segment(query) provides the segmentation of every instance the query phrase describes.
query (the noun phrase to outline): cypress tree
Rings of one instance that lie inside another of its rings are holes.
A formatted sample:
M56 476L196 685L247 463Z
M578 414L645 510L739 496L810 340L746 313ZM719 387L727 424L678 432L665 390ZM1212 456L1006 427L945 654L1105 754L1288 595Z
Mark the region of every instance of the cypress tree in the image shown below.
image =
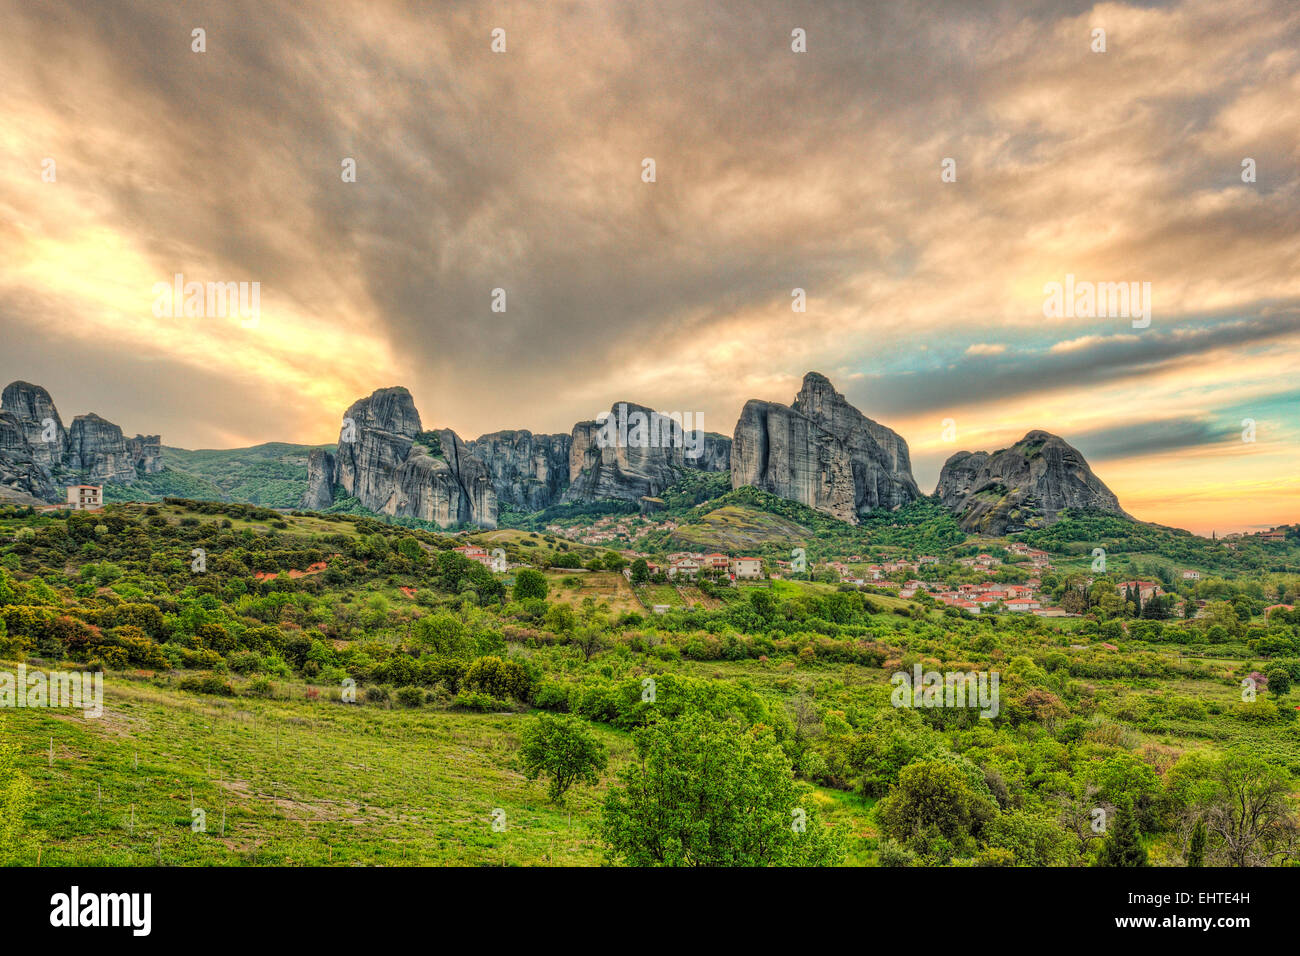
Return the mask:
M1190 841L1187 862L1187 867L1203 867L1206 841L1206 828L1203 820L1198 819Z
M1140 841L1140 834L1130 802L1125 797L1116 812L1115 825L1107 839L1099 856L1097 865L1108 867L1144 867L1149 865L1147 854Z

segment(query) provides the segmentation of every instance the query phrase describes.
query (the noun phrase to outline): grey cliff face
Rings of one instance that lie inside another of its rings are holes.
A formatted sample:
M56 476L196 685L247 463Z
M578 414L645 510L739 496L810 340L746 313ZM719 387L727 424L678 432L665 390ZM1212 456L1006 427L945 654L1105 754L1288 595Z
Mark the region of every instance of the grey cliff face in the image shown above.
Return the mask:
M470 454L464 443L450 429L431 434L422 431L420 418L409 392L402 387L379 389L369 397L353 403L345 413L336 453L313 450L308 463L308 488L301 503L304 508L319 509L333 503L333 490L336 485L371 511L388 515L415 517L445 526L462 522L495 528L498 504L488 468Z
M28 452L22 422L14 415L7 411L0 411L0 487L18 499L24 500L31 498L47 501L57 500L59 492L52 480L49 469L35 461Z
M908 448L901 436L858 412L820 373L809 372L792 406L756 400L748 401L738 421L732 446L732 487L739 488L747 485L799 502L854 524L861 515L883 508L892 510L921 496L912 475Z
M731 444L724 436L695 432L687 434L680 424L657 413L648 407L628 402L617 402L610 409L614 427L593 421L576 423L572 431L569 458L569 487L562 499L565 503L606 499L637 500L644 496L656 496L676 481L683 470L722 471L730 466ZM634 416L639 413L649 425L639 437L636 433ZM602 433L608 436L612 430L627 435L627 440L601 441Z
M490 475L499 506L522 512L538 511L557 503L568 485L571 438L569 434L534 434L526 430L509 430L486 434L466 444L470 454L483 463Z
M1093 509L1129 517L1121 507L1116 496L1093 473L1081 453L1057 436L1036 429L1007 449L990 454L962 452L951 457L942 469L936 491L943 504L954 512L964 530L999 535L1053 524L1064 509Z
M94 414L78 416L66 430L48 390L19 380L6 386L0 396L0 481L8 490L47 501L63 501L62 486L83 481L98 483L112 482L131 483L142 474L157 474L163 467L160 436L139 436L127 441L118 426Z
M48 391L42 387L21 381L17 381L6 386L0 396L0 406L19 422L28 454L37 463L51 469L59 467L63 462L63 457L67 448L67 434L56 407Z
M333 486L336 463L334 455L325 449L314 449L310 452L308 467L308 486L301 503L301 507L307 510L324 510L333 504Z
M156 474L163 470L161 443L161 435L144 436L138 434L133 438L127 439L126 444L128 453L138 473L143 474Z
M91 482L119 481L130 482L136 477L135 467L120 427L94 413L75 417L68 433L67 467L86 475Z

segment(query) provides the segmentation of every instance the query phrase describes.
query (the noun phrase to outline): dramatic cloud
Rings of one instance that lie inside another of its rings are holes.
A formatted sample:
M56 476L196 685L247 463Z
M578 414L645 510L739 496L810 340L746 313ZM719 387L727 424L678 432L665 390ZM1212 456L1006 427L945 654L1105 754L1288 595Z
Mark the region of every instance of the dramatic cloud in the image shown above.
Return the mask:
M1000 441L1038 426L1066 435L1152 435L1151 458L1205 447L1195 427L1155 435L1151 422L1222 423L1226 404L1276 397L1300 360L1300 8L1289 0L862 4L853 2L622 3L206 2L63 5L0 0L0 376L44 383L68 415L89 409L182 446L332 440L345 405L380 386L408 384L426 421L471 435L508 426L560 431L621 399L703 412L709 428L727 433L747 397L790 400L804 370L822 370L868 413L900 429L917 450L918 478L930 485L945 454L937 420L954 417L963 443ZM180 273L188 280L261 283L261 321L154 317L152 287ZM1150 282L1153 320L1045 318L1043 286L1070 275L1089 282ZM1295 461L1223 459L1215 482L1225 525L1240 498L1231 484L1295 474ZM1130 490L1165 515L1150 491L1103 475L1127 503ZM1143 454L1119 438L1098 443L1099 454ZM1197 477L1171 469L1170 503ZM806 30L807 53L791 52L793 29ZM1091 52L1093 28L1106 30L1106 53ZM794 288L806 290L807 312L791 312ZM506 52L491 51L493 29L505 29ZM656 182L642 182L643 159L656 162ZM943 160L955 161L956 182L941 181ZM494 289L505 290L506 312L492 311ZM206 52L192 51L196 28L205 30Z

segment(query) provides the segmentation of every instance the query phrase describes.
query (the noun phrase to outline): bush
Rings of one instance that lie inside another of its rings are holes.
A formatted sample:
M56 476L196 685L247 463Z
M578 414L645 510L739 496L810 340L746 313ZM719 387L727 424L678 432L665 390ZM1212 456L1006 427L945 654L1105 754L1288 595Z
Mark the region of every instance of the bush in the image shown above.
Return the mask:
M502 700L487 694L469 690L463 690L455 697L454 704L457 708L479 712L496 712L509 710L511 706L508 701Z
M513 592L513 600L520 601L528 599L545 599L548 592L548 585L545 577L540 571L525 568L517 572Z
M396 695L399 704L405 707L415 708L421 706L424 696L423 690L418 687L409 685L401 687L397 690Z
M463 686L472 691L478 691L496 698L513 698L525 703L530 699L531 681L527 672L521 664L513 660L504 660L498 657L482 657L475 660L470 666L463 680Z
M236 693L230 683L214 673L207 675L195 675L187 677L181 679L178 686L181 690L222 696L235 697Z

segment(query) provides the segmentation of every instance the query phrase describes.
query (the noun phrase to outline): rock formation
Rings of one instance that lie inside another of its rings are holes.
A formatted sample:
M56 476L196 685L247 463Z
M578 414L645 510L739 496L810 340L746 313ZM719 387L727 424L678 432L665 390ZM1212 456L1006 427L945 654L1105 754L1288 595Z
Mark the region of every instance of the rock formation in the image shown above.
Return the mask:
M160 436L138 436L127 441L119 427L92 413L76 417L67 430L47 389L19 380L6 386L0 396L0 486L47 501L64 501L62 486L80 482L134 482L140 475L158 473L163 467Z
M444 526L462 523L496 527L497 502L490 471L450 429L425 433L408 389L398 387L381 389L351 405L345 414L336 453L314 450L309 459L308 488L301 506L318 510L333 503L335 485L347 496L357 498L364 508L381 514L415 517Z
M68 446L64 462L69 469L83 475L90 483L102 483L107 481L130 482L138 475L120 427L94 414L75 416L68 433Z
M491 476L499 507L521 512L535 512L556 503L569 484L571 434L534 434L526 430L508 430L486 434L466 444L471 454L483 462Z
M809 372L792 406L758 400L747 401L736 426L731 455L732 485L736 489L747 485L799 502L854 524L860 516L880 508L893 509L921 497L911 471L907 443L896 433L861 414L819 373Z
M11 415L20 425L27 451L35 462L51 469L60 467L67 445L67 435L56 407L48 391L42 387L22 381L16 381L6 386L0 396L0 408Z
M1081 453L1059 437L1036 429L1011 447L991 454L984 452L959 452L948 459L941 472L936 492L943 504L954 512L964 530L992 535L1012 533L1050 524L1067 508L1100 510L1128 517L1115 496L1093 473Z
M577 423L572 430L569 458L569 486L563 497L564 503L611 499L636 501L645 496L656 496L676 481L682 470L725 471L730 467L731 443L725 436L695 430L687 432L680 422L635 403L617 402L604 422L590 421Z

